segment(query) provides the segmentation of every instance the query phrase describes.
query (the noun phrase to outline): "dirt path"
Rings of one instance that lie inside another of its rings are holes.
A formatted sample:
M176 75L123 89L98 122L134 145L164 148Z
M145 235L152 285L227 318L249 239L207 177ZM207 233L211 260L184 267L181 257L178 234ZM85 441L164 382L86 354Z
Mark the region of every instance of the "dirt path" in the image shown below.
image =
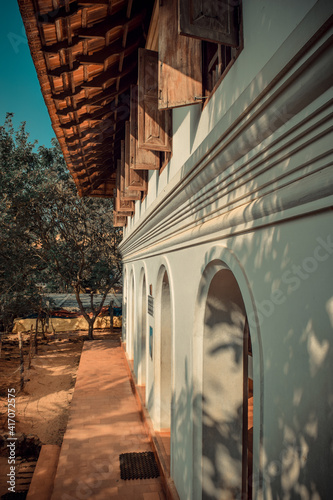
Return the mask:
M53 339L39 346L39 354L33 358L31 369L27 371L27 361L25 365L25 378L26 382L23 391L19 391L19 362L17 349L12 349L6 355L6 342L4 342L2 357L0 361L1 391L0 411L2 416L1 421L1 434L8 432L7 419L7 390L14 388L16 393L16 433L32 434L38 437L43 444L61 444L67 421L69 404L71 400L74 388L76 374L83 343L83 338L79 336L75 338L59 338ZM25 348L26 354L29 348L26 344ZM15 340L14 336L10 336L10 340Z
M17 337L16 335L10 335L4 341L0 361L0 436L8 435L8 402L7 397L8 389L15 389L15 428L16 436L26 435L38 438L42 444L61 444L67 423L69 407L74 389L75 381L83 343L86 332L80 334L59 336L39 345L38 355L33 358L30 370L27 369L27 355L29 350L28 336L24 337L25 368L24 375L26 380L24 390L20 391L19 355ZM0 457L0 497L8 491L7 477L8 469L7 449ZM33 467L35 463L30 457L28 463L25 458L20 459L17 455L16 460L16 468L17 478L21 473L25 478L27 467ZM17 488L19 491L22 480L17 480Z

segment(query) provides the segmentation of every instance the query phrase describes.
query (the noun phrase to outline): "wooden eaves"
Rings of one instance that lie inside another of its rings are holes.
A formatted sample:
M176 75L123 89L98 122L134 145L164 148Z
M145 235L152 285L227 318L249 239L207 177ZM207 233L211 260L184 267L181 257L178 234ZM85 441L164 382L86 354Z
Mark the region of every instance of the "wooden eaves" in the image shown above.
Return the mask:
M51 119L53 128L61 146L68 167L75 182L80 196L113 197L116 186L116 173L118 161L121 157L121 141L125 139L125 123L129 116L129 98L130 86L137 83L138 49L144 47L152 10L153 1L117 0L18 0L19 6L26 31L29 45L43 94Z

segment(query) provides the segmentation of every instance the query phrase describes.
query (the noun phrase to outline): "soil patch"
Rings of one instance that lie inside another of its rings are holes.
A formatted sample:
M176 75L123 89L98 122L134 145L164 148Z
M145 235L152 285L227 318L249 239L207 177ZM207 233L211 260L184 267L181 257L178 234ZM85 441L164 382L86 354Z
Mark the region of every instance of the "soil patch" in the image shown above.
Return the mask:
M38 455L23 447L26 443L37 442L41 444L61 444L67 423L69 407L74 389L76 375L86 331L75 335L59 335L39 343L38 353L32 360L31 366L28 371L29 335L23 334L24 370L25 388L20 392L20 360L17 335L9 335L3 338L0 362L0 442L5 446L1 446L0 457L0 497L8 492L7 475L9 471L8 454L6 447L8 432L8 390L15 395L15 434L17 438L16 445L16 491L27 490L29 486Z
M24 374L25 382L24 389L20 392L20 361L16 335L11 335L3 340L2 353L0 364L1 383L0 388L1 399L0 404L1 413L3 417L1 421L1 434L8 432L7 417L7 399L8 389L15 389L15 432L37 436L43 444L61 444L67 421L69 404L72 398L78 366L83 344L83 336L69 337L65 338L60 336L40 343L38 347L38 353L32 360L30 370L28 370L27 362L29 347L29 335L24 335L24 349L25 359Z

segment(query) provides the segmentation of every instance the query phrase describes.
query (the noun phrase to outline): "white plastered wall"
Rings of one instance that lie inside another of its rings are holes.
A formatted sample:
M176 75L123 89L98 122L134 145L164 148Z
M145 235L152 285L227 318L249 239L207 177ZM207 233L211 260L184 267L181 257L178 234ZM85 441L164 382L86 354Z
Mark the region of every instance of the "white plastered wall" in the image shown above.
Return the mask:
M195 343L200 339L205 303L197 298L204 271L210 262L218 260L233 272L241 291L249 321L253 351L254 409L254 499L297 498L327 500L332 492L333 343L333 241L331 207L333 203L333 187L331 137L328 132L332 122L332 90L327 85L332 75L332 52L326 49L331 31L326 31L288 71L260 102L243 117L239 126L234 124L240 115L284 66L321 25L332 8L330 2L256 2L244 2L244 50L210 102L202 112L199 106L174 110L174 147L172 160L159 177L157 172L150 173L148 196L127 227L121 248L126 266L138 276L142 265L146 266L147 284L153 283L154 295L161 265L167 269L170 282L172 318L172 372L171 473L181 499L193 499L193 417L192 404L201 370ZM158 426L154 410L154 363L147 359L147 408ZM232 125L236 140L224 134ZM155 327L155 319L148 315L148 326ZM271 112L274 122L264 122ZM207 154L208 160L200 160Z
M193 356L199 350L192 345L199 340L205 303L198 295L204 271L210 261L219 261L229 267L237 279L249 319L253 352L254 380L254 498L267 498L279 494L283 499L300 491L315 494L322 499L327 498L333 486L330 472L332 465L332 422L333 396L332 374L333 358L332 348L333 296L331 288L333 256L331 222L329 213L299 220L297 234L292 221L225 240L218 244L207 243L163 256L156 256L145 261L149 283L157 283L159 271L167 259L172 298L173 331L172 474L181 499L192 499L193 469L193 423L192 402L201 367ZM147 381L147 405L154 422L155 416L154 381L154 368L152 360L148 360ZM138 261L134 266L139 273L142 263ZM149 323L154 324L150 316Z

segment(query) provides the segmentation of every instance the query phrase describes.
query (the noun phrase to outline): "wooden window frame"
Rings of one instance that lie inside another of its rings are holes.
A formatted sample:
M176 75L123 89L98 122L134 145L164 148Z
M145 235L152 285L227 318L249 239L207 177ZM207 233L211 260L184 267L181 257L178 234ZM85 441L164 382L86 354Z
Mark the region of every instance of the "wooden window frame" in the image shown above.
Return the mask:
M237 48L231 58L231 59L221 73L213 87L210 91L207 89L203 87L203 108L205 107L212 97L234 64L243 49L243 43L241 46Z

